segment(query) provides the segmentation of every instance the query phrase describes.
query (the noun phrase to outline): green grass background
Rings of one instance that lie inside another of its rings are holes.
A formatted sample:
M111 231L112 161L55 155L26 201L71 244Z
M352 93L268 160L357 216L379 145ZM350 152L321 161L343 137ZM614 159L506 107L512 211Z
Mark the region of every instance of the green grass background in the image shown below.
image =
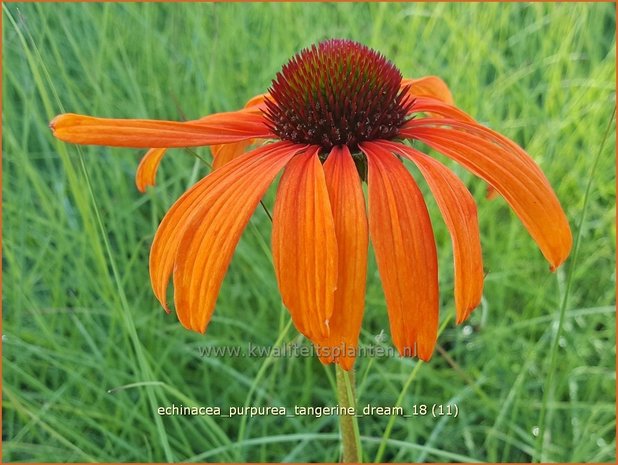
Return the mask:
M454 325L452 254L449 237L431 196L427 195L438 243L441 287L441 349L427 365L399 357L357 360L358 405L458 404L459 417L359 417L365 461L615 461L615 124L615 16L613 4L288 4L8 4L3 6L3 450L3 461L338 461L340 454L337 417L256 418L160 417L155 408L168 405L253 406L335 405L333 367L324 367L314 358L199 358L199 347L285 344L301 341L280 301L271 262L269 219L258 209L240 243L222 289L215 315L206 336L189 333L160 309L150 289L147 266L149 246L160 219L176 198L209 170L193 153L173 149L162 164L156 188L141 196L134 186L134 170L143 151L73 146L54 141L46 124L54 115L66 111L112 117L189 118L238 108L251 96L265 90L281 65L299 49L323 38L347 37L377 48L398 65L406 77L436 74L447 80L460 107L525 147L548 175L580 240L578 250L554 275L523 227L502 199L486 201L484 184L450 162L477 198L487 279L482 305L463 326ZM373 258L370 264L362 344L375 346L375 335L388 330L385 303ZM273 189L264 201L272 209ZM208 148L196 153L208 159Z

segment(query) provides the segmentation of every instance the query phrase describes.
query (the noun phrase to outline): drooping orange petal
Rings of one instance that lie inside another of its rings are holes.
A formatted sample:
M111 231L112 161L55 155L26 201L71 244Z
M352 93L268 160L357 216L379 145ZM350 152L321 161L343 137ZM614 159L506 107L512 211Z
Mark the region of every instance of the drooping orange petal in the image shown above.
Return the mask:
M361 143L360 148L367 155L368 167L369 228L386 299L393 342L403 356L417 355L424 360L430 360L437 337L439 301L437 258L434 236L428 212L420 190L411 175L400 161L377 141L376 143Z
M448 104L453 105L454 101L451 93L445 82L440 78L436 76L427 76L422 78L412 79L402 79L401 86L402 88L410 85L409 95L413 97L430 97L441 101Z
M458 108L447 104L439 100L428 97L416 97L409 111L410 114L417 113L426 113L432 117L439 116L456 120L465 121L474 123L475 121L472 117Z
M135 180L137 188L141 193L145 192L147 186L154 186L157 171L161 161L166 152L167 149L163 148L152 148L144 155L139 164L136 173Z
M407 122L400 132L402 136L419 140L455 160L495 188L498 193L504 197L527 229L554 270L564 262L568 256L572 245L572 237L568 221L547 179L531 157L515 143L494 131L479 125L459 121L439 119L420 119Z
M235 183L247 176L260 177L260 172L270 170L276 170L279 165L289 159L289 154L296 146L286 142L278 142L249 152L220 169L205 177L184 193L170 208L163 219L155 235L151 248L149 263L151 284L155 295L165 309L169 312L166 295L167 289L179 248L185 231L195 217L201 215L204 208L209 208L216 198L220 196ZM188 314L181 314L181 321L189 322ZM186 308L178 308L181 313Z
M365 202L360 179L354 162L347 146L334 147L324 164L324 170L334 221L338 252L338 274L333 311L330 321L330 335L326 342L319 348L321 360L325 363L337 362L346 370L350 370L354 363L357 348L365 302L365 293L368 245L368 229Z
M56 117L50 124L54 136L61 140L78 144L141 148L161 147L159 148L200 146L229 143L258 137L263 138L273 137L262 115L256 113L240 111L214 114L195 121L180 122L134 119L118 119L98 118L74 114L63 114Z
M297 155L286 167L278 188L273 218L272 248L276 274L283 301L290 312L294 323L299 331L316 344L323 342L328 335L329 320L333 312L334 294L337 284L337 247L334 223L323 169L318 156L318 151L313 148L308 152Z
M393 151L402 155L415 163L425 178L443 216L452 240L454 258L455 280L455 296L457 323L463 322L480 303L482 295L484 275L476 204L471 194L458 177L450 170L439 162L413 148L400 144L389 143L389 148Z

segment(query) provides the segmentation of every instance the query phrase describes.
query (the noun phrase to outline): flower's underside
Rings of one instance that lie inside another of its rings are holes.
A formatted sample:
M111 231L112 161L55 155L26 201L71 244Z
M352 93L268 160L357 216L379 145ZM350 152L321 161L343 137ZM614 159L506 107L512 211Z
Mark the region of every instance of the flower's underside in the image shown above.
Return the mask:
M58 116L51 124L55 137L72 143L151 148L139 165L136 182L140 191L153 184L158 166L167 148L208 145L212 148L215 170L189 189L168 211L158 229L151 248L150 271L154 293L167 311L167 286L173 277L175 309L183 326L204 333L210 320L222 282L239 239L259 201L282 169L274 210L272 242L274 264L281 295L298 330L319 346L321 361L339 363L348 370L353 364L363 315L369 238L373 244L386 299L393 342L401 354L430 358L436 343L439 301L437 257L432 225L421 192L402 160L407 160L418 168L436 200L450 234L454 253L456 322L461 323L480 302L483 286L483 269L476 206L471 193L450 169L405 142L416 140L448 156L478 176L506 200L527 229L554 270L568 257L572 241L568 222L546 177L525 151L505 137L481 125L454 105L448 88L439 78L403 79L397 68L376 52L348 40L330 40L304 50L281 69L268 93L252 98L242 110L212 115L190 122L103 119L70 114ZM367 170L368 212L359 175L359 159Z

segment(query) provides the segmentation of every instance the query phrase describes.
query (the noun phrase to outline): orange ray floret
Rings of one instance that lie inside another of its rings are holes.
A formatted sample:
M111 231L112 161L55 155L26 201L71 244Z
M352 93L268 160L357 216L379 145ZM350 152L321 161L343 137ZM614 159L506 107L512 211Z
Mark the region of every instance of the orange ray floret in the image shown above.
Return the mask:
M419 169L428 184L442 214L452 239L454 257L456 318L457 323L463 322L480 303L482 295L484 274L476 205L474 199L466 187L453 172L437 161L419 151L405 145L388 143L389 148L412 161Z
M297 155L287 166L279 184L273 217L272 249L276 274L283 301L290 312L295 325L299 331L315 342L322 342L329 335L329 321L333 312L334 294L337 284L337 247L334 223L323 169L315 147L305 153Z
M430 360L437 337L439 302L437 256L433 232L428 212L420 190L411 175L396 157L379 143L365 142L360 147L367 156L368 168L369 222L370 233L385 294L393 342L401 354L408 356L417 355L424 360Z
M367 267L368 241L368 229L365 202L360 179L352 155L346 146L333 148L324 164L324 170L334 221L338 252L338 272L337 287L334 297L333 315L330 320L330 336L320 349L322 361L328 363L335 361L348 371L352 367L355 359L365 303L365 291Z
M64 114L57 117L49 124L56 138L64 141L84 145L102 145L120 147L143 148L157 147L162 148L198 146L229 143L258 137L265 138L272 137L272 133L265 124L262 116L255 113L239 111L235 112L216 114L195 121L181 122L134 119L120 119L98 118L74 114Z

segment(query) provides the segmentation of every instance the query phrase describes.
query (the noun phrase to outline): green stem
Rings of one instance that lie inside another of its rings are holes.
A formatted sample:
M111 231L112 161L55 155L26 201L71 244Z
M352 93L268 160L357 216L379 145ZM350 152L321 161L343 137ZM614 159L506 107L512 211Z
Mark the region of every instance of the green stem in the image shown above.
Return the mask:
M361 463L362 459L362 450L356 414L349 415L343 413L340 417L340 425L343 450L341 463ZM336 368L336 379L338 404L349 412L352 407L356 412L356 395L354 383L354 374L353 370L346 372L337 363Z

